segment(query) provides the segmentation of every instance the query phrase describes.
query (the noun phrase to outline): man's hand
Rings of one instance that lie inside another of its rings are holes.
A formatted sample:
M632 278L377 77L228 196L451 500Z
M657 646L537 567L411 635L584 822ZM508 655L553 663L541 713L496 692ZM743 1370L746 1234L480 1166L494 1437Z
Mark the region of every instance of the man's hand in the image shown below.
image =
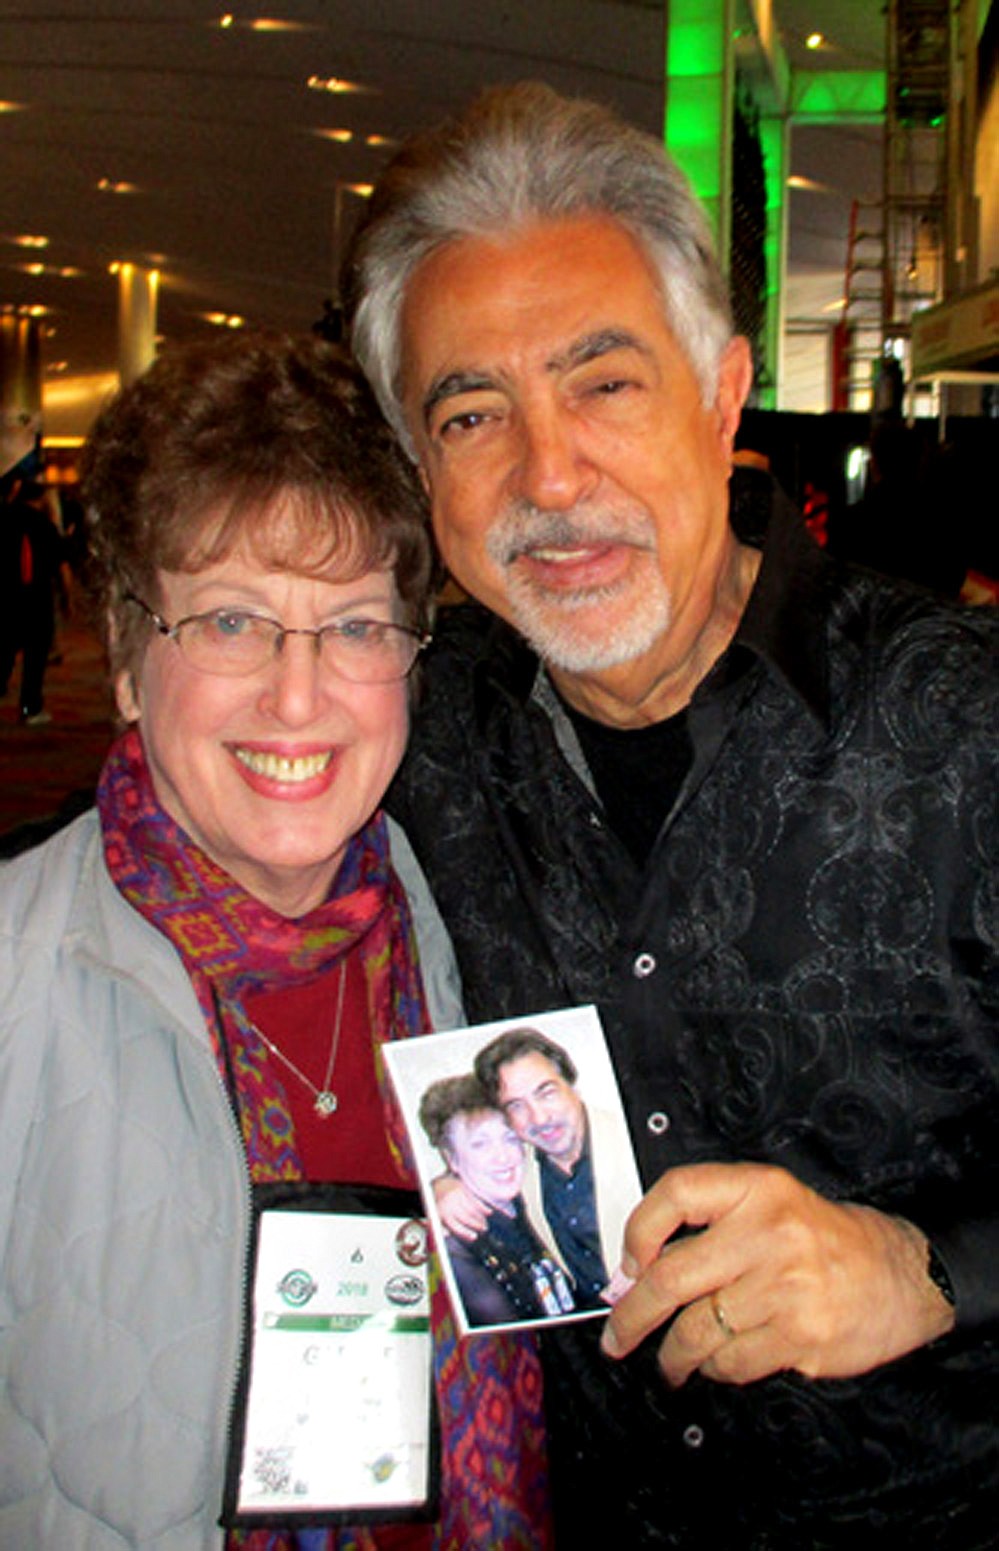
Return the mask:
M624 1271L636 1277L636 1285L616 1305L606 1324L603 1345L610 1356L623 1356L679 1310L661 1346L659 1360L667 1381L677 1387L696 1370L719 1381L743 1384L788 1368L813 1378L849 1377L884 1364L946 1333L954 1324L954 1311L927 1275L927 1241L914 1225L863 1206L830 1202L781 1169L755 1164L705 1164L676 1168L663 1176L632 1213L625 1232ZM684 1224L704 1230L672 1241L672 1235Z
M487 1229L488 1212L483 1202L469 1191L461 1181L451 1174L443 1174L431 1182L438 1212L445 1231L458 1238L470 1243Z

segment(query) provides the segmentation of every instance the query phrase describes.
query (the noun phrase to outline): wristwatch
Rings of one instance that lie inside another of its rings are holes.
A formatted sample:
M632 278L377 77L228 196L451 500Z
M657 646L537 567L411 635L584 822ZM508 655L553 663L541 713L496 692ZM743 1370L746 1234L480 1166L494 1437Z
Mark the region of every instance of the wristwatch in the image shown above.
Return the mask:
M956 1296L951 1278L944 1263L934 1245L928 1241L927 1273L929 1278L938 1289L948 1304L952 1307L956 1307Z

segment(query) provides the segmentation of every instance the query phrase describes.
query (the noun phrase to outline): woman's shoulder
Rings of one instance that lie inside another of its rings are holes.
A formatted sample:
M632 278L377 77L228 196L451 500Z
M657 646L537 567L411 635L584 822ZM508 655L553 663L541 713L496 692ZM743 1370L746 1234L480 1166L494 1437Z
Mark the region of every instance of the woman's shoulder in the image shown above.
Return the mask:
M59 937L85 878L91 871L100 852L100 829L96 810L91 809L40 844L0 864L0 937L24 940L36 935L52 942Z

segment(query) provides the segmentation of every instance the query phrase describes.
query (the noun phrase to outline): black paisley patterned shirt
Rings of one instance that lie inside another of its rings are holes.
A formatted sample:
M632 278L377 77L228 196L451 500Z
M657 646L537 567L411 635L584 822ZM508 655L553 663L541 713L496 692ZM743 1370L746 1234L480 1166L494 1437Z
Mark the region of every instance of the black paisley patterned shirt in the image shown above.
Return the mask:
M999 1146L999 888L999 784L997 780L999 620L837 563L815 547L791 509L757 476L733 486L733 525L747 542L765 541L763 565L735 642L698 690L687 714L694 759L643 869L607 826L571 727L533 657L509 629L475 609L454 612L428 662L425 700L392 802L415 844L455 941L472 1021L596 1000L605 1022L645 1183L679 1162L757 1160L780 1164L832 1198L860 1201L918 1222L937 1245L957 1292L958 1329L948 1338L857 1380L813 1381L788 1373L740 1389L696 1377L674 1394L658 1379L653 1346L614 1366L600 1357L592 1324L547 1333L543 1343L560 1543L776 1551L880 1545L885 1532L905 1535L908 1551L999 1546Z

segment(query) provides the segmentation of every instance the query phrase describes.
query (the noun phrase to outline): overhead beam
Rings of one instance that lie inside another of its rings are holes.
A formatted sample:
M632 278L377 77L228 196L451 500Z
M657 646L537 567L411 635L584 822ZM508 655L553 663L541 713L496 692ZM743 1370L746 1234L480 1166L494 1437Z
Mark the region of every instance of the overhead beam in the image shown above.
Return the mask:
M882 71L822 71L818 72L797 72L792 76L789 110L794 124L835 124L847 121L874 123L882 123L886 111L887 93L886 74Z

